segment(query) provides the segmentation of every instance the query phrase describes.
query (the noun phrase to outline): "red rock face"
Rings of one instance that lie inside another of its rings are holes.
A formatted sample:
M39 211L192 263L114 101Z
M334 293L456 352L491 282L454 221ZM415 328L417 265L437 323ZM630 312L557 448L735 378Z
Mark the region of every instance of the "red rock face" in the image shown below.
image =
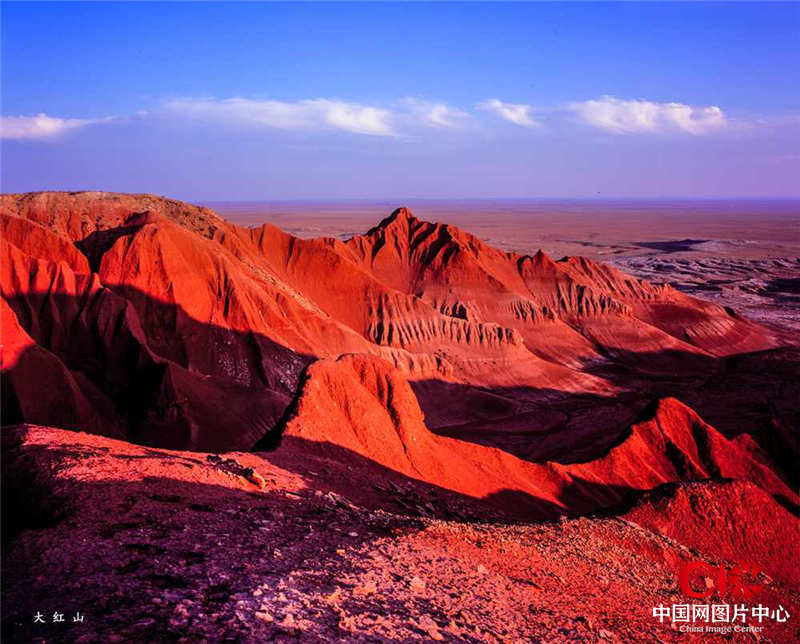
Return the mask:
M800 560L800 544L796 538L797 518L762 489L748 482L739 481L695 483L671 486L645 496L624 516L629 520L681 542L703 554L714 558L745 563L755 562L772 577L795 587L800 586L800 570L786 563Z
M701 413L718 413L703 390L710 377L730 371L730 354L782 351L787 338L723 309L582 258L553 260L540 251L531 257L501 251L452 226L423 222L402 207L365 234L348 240L299 239L269 225L247 230L225 221L209 210L154 196L101 193L38 193L2 196L3 262L0 285L4 302L4 422L28 422L91 431L162 447L214 450L247 449L285 429L287 436L326 441L402 472L480 497L513 488L562 510L609 504L629 489L645 489L669 481L719 474L734 464L701 459L694 443L698 420L682 417L669 441L656 431L642 437L636 429L620 442L649 399L693 393ZM576 467L586 482L567 486L560 464L593 463ZM367 424L354 413L339 417L353 400L373 411ZM406 428L422 448L410 449L404 429L388 442L385 415L393 427ZM761 427L777 420L755 401L750 412ZM772 491L776 490L747 464L738 468ZM279 424L293 398L303 412ZM374 390L378 381L403 399L386 399ZM720 430L731 438L745 430L727 422ZM660 452L674 449L683 455L680 467ZM496 463L483 475L474 471L483 458ZM445 452L451 455L447 477L440 471ZM502 488L508 478L525 482ZM542 477L553 488L539 489ZM346 353L360 356L334 362Z
M551 518L560 514L584 513L619 504L633 493L680 481L725 478L751 481L764 490L794 504L799 498L771 469L758 462L735 442L727 440L692 411L675 399L663 399L646 412L644 419L631 427L608 452L588 462L569 464L527 462L498 449L434 435L427 429L415 395L404 376L390 365L367 356L346 356L336 361L318 361L309 368L285 423L281 428L284 444L341 459L360 457L412 478L478 499L488 499L520 518Z

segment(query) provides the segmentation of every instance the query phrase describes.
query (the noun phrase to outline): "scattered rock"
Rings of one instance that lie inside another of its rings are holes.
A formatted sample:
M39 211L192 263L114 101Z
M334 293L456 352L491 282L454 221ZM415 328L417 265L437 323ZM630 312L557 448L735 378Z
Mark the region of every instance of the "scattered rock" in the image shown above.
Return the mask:
M423 592L426 588L426 584L420 577L414 576L410 582L410 586L413 591L418 592Z

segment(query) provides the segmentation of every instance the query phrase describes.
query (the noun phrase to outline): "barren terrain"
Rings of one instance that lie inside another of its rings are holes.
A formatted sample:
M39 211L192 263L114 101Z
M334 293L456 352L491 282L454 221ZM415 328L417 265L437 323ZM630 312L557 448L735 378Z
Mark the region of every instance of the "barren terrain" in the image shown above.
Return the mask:
M434 640L463 641L709 641L653 616L655 606L691 603L677 583L683 565L698 560L717 566L754 565L762 603L790 620L767 619L758 633L732 633L728 639L784 642L798 640L798 455L800 451L800 352L796 325L797 213L786 203L686 211L684 206L606 205L587 216L585 206L554 207L422 205L422 215L402 206L376 214L369 205L326 207L239 205L214 210L152 195L48 192L1 196L0 204L3 444L3 631L7 641ZM86 621L39 624L38 613L84 614ZM709 602L737 602L736 588L717 590Z
M613 263L631 274L654 282L669 282L681 290L740 310L751 318L800 330L800 203L789 201L635 201L586 200L582 201L420 201L411 205L421 217L449 222L473 232L491 245L523 253L533 253L540 248L554 257L577 254ZM302 238L326 235L347 238L369 227L393 202L229 202L212 204L224 217L248 225L267 219Z
M498 523L468 515L476 509L469 499L445 498L433 488L411 481L388 482L379 472L297 451L292 454L191 454L144 448L95 436L35 427L6 430L5 441L16 476L25 476L27 501L42 505L14 528L22 531L5 554L4 640L84 642L145 641L438 641L483 642L527 641L648 642L711 641L708 635L682 635L675 624L652 619L652 607L688 601L677 587L678 570L688 559L717 563L762 551L740 535L769 534L778 549L758 601L799 614L800 591L785 562L797 560L796 519L757 488L741 484L697 484L666 490L662 498L642 499L626 514L523 524ZM766 620L758 641L791 642L799 636L796 623ZM720 498L728 504L747 503L752 512L718 524L714 519ZM49 617L56 611L67 615L67 623L36 625L31 622L37 611ZM685 546L666 516L677 522L678 531L692 530L692 540ZM346 481L354 473L370 476L372 484L354 485ZM688 494L693 511L688 516L678 512ZM738 634L724 641L756 641L752 634ZM76 613L84 615L84 623L70 623Z

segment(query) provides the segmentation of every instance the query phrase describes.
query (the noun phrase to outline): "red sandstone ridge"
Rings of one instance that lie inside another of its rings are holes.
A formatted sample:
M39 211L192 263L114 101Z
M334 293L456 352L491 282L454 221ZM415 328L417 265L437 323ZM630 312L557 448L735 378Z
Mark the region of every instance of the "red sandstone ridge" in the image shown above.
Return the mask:
M777 475L733 442L727 440L679 401L667 398L656 405L646 419L627 430L607 453L589 462L568 465L526 462L498 449L434 435L426 427L414 392L402 374L382 361L367 356L346 356L335 362L320 361L310 366L284 425L275 430L281 432L283 445L294 450L309 450L338 460L374 463L402 475L475 498L488 500L519 516L544 518L563 513L582 513L617 504L633 492L651 489L665 483L721 477L751 481L767 492L795 504L799 499Z
M785 338L720 308L577 257L554 261L541 252L529 257L497 250L458 228L421 221L402 208L368 232L345 243L331 239L302 240L268 225L250 231L225 221L210 210L155 196L91 192L5 195L0 200L4 261L0 290L15 320L4 321L12 338L21 333L48 355L54 395L87 400L60 418L55 406L38 407L14 371L16 363L6 360L8 418L83 428L114 427L107 433L159 445L212 449L250 446L276 423L296 390L301 369L316 359L334 359L347 352L385 357L412 379L430 426L454 436L464 422L481 421L463 430L522 454L571 458L567 453L553 454L554 443L519 443L520 421L537 433L560 417L572 423L569 398L593 396L600 406L616 405L614 394L633 391L682 372L702 378L718 371L718 355L779 346ZM590 454L607 447L609 424L618 429L637 412L635 405L620 409L619 421L606 411L582 428L597 427L583 450Z
M532 257L494 249L468 233L451 226L420 221L403 207L366 234L346 243L363 264L384 283L417 296L448 315L470 320L498 323L518 331L530 349L558 362L557 352L568 352L563 361L598 356L585 341L600 338L606 342L605 352L622 349L628 352L650 352L666 349L707 352L717 355L771 347L775 340L762 329L730 316L727 312L663 286L655 286L626 275L610 267L582 258L565 258L556 262L540 251ZM622 346L596 320L608 318L619 324L617 317L627 318L627 329ZM712 329L704 328L710 316L718 318ZM544 335L536 322L551 322Z

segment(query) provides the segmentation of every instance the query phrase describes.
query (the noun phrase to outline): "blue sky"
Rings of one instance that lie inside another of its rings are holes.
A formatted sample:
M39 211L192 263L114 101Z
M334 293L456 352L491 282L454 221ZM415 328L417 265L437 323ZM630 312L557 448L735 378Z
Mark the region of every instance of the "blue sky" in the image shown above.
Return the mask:
M695 3L567 4L545 3L409 3L403 4L157 3L2 3L2 190L97 189L154 192L191 200L424 197L595 197L800 196L800 4Z

